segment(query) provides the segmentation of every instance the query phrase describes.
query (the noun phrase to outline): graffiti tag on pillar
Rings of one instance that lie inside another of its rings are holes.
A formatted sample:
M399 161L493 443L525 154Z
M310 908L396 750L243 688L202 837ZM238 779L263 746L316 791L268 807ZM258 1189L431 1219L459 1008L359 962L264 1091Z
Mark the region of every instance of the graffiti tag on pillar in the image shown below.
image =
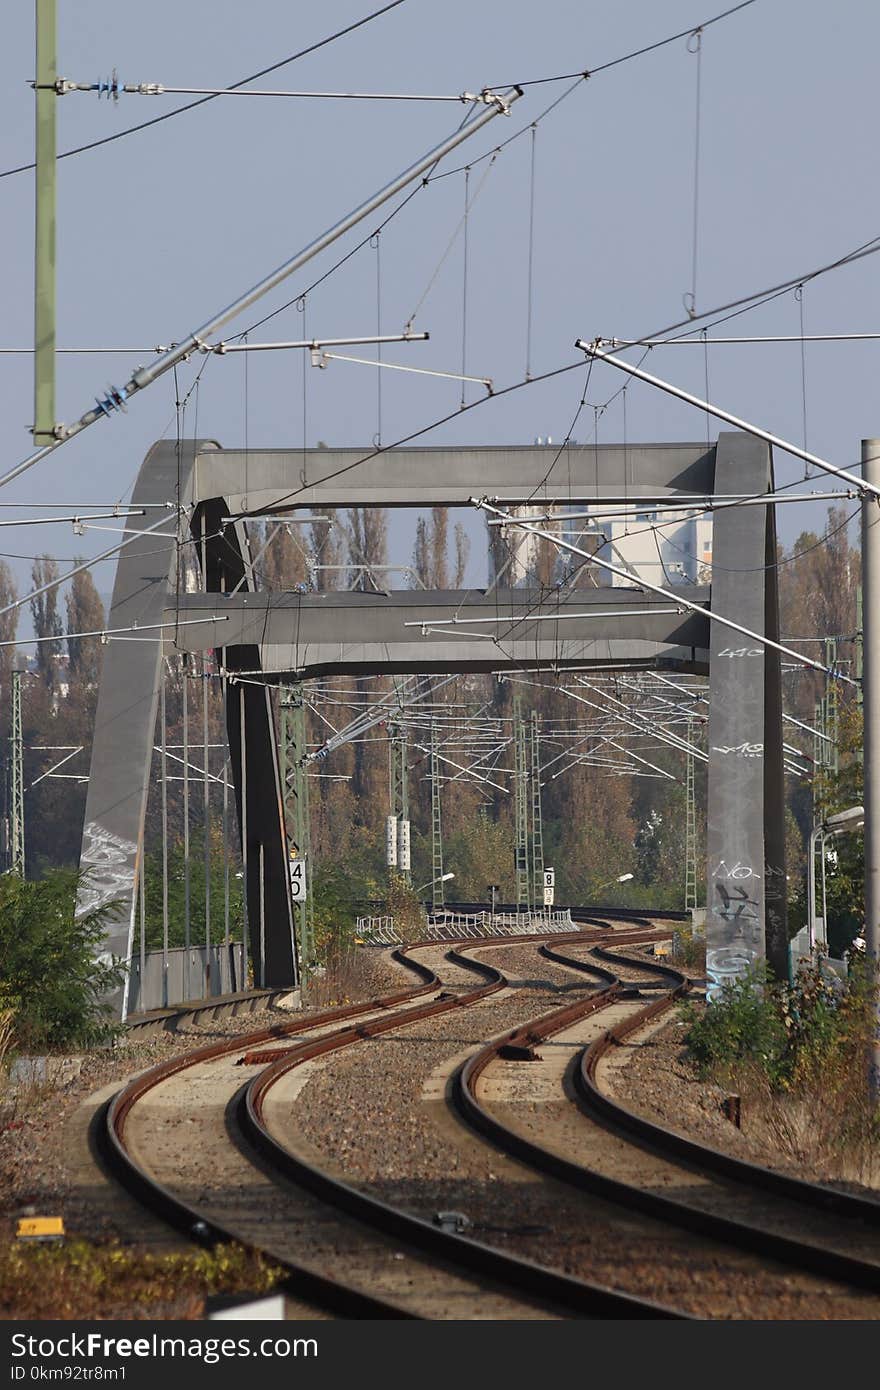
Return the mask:
M85 876L80 888L76 915L81 915L131 892L137 847L135 843L114 834L93 820L84 827L81 861Z
M721 859L713 872L713 877L722 877L728 880L745 880L754 879L758 880L762 877L749 865L738 861L729 868L725 861Z
M716 882L715 887L717 897L722 906L713 905L716 915L728 921L759 920L758 901L749 897L747 890L741 887L736 887L730 892L721 882Z
M764 753L764 743L754 743L744 742L741 744L732 746L722 745L713 745L711 751L726 755L734 755L745 758L762 757Z

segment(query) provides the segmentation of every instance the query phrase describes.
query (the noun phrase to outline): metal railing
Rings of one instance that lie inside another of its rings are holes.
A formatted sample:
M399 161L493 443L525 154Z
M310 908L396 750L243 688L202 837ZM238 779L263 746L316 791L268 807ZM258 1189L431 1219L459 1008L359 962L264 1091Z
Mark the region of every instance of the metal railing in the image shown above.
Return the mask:
M536 935L551 932L566 933L576 929L569 909L490 913L487 909L476 913L459 913L451 909L427 917L422 939L443 941L470 937L475 939L532 933ZM356 922L356 937L365 944L400 945L402 940L392 915L358 916Z

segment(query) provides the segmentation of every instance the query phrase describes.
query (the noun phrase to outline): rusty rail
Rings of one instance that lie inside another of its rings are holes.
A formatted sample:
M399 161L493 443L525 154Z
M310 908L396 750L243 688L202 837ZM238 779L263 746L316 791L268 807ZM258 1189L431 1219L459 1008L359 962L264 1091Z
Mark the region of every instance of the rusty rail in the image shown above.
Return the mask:
M366 1037L373 1037L398 1026L469 1005L503 987L506 979L498 970L450 950L446 957L458 964L477 968L498 978L480 989L439 1004L425 1004L397 1019L379 1019L311 1043L305 1042L254 1078L244 1090L238 1110L239 1126L250 1142L272 1167L324 1200L385 1233L392 1234L435 1258L446 1260L527 1297L567 1309L584 1318L680 1318L684 1315L653 1302L581 1281L442 1228L377 1199L357 1187L333 1177L286 1148L268 1129L263 1114L264 1101L272 1086L297 1065ZM479 950L509 944L510 940L479 944ZM524 939L536 942L532 934Z
M364 1031L368 1024L352 1022L376 1011L398 1010L392 1016L372 1020L378 1031L462 1005L462 999L472 1001L503 987L503 977L489 965L459 957L460 963L486 977L487 984L467 995L406 1009L400 1007L443 988L440 980L432 969L408 955L410 951L436 944L423 941L393 950L392 957L421 977L422 985L359 1004L344 1006L213 1044L154 1066L128 1084L99 1112L94 1133L96 1144L107 1168L136 1198L188 1238L206 1246L233 1240L243 1244L231 1229L213 1220L206 1220L198 1208L185 1203L168 1188L150 1178L128 1151L125 1142L125 1124L132 1107L153 1088L192 1065L334 1023L351 1024L331 1034L341 1046L371 1034ZM395 1305L333 1281L310 1269L272 1257L288 1274L282 1286L289 1294L353 1318L410 1318L410 1314ZM485 945L505 945L537 941L533 933ZM601 934L578 931L562 940L597 940ZM627 940L641 940L646 933L626 933Z
M455 1074L453 1098L461 1116L494 1144L516 1158L580 1190L692 1232L798 1268L874 1291L880 1291L880 1265L814 1244L689 1206L679 1200L632 1186L556 1154L510 1129L483 1107L476 1097L476 1081L504 1046L531 1047L594 1012L628 996L626 986L610 984L589 999L549 1013L494 1041L465 1062ZM588 1096L589 1112L615 1118L621 1107L597 1090L594 1068L602 1054L669 1008L687 989L690 983L675 969L640 960L629 960L600 947L595 952L605 958L649 969L673 978L671 991L607 1031L585 1051L574 1074L580 1097ZM765 1169L755 1169L760 1187ZM638 987L632 986L628 997L638 997ZM741 1172L753 1167L738 1160ZM643 1122L655 1135L659 1128ZM624 1113L641 1124L641 1118ZM876 1212L879 1204L868 1203Z

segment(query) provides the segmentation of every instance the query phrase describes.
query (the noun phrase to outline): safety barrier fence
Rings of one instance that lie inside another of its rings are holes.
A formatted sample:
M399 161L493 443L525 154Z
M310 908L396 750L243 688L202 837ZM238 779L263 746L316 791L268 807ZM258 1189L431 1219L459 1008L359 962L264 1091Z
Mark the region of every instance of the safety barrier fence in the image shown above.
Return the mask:
M469 937L474 939L530 933L571 932L575 927L569 909L559 911L545 910L493 913L487 910L476 913L458 913L453 910L428 916L421 939L436 940L456 940ZM365 944L398 945L403 942L392 915L357 916L356 923L356 937Z

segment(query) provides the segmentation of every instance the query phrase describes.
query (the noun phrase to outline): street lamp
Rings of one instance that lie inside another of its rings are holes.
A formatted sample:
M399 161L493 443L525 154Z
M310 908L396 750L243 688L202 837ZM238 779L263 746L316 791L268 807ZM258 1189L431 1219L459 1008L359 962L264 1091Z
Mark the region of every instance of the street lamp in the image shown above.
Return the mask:
M615 883L622 883L633 879L634 875L632 872L628 872L621 875L598 886L595 892L599 892Z
M414 891L419 894L420 892L429 887L433 887L435 883L441 883L452 879L455 877L455 873L451 871L443 874L440 878L426 882Z
M810 953L815 949L817 917L816 908L816 848L821 847L822 902L823 906L822 923L826 946L827 936L825 878L825 840L834 836L857 829L864 825L865 815L863 806L855 806L829 816L814 829L810 837L808 869L808 934Z

